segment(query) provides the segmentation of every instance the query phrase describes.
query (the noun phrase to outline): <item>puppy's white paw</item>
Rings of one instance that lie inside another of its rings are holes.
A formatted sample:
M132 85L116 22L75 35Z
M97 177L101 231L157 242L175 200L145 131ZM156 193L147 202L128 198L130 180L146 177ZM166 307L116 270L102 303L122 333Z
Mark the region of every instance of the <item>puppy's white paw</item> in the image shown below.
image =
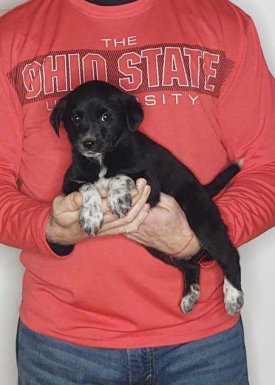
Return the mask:
M97 211L97 214L95 210L92 210L88 207L81 207L80 210L80 217L79 221L80 225L85 231L87 233L90 235L96 235L99 231L101 227L103 220L103 216L102 212Z
M131 190L135 188L135 184L133 180L127 176L123 175L117 175L110 180L108 191L108 203L109 207L113 214L115 214L120 217L122 217L126 215L130 209L132 203Z
M80 209L80 214L79 222L81 227L90 235L96 235L100 229L103 221L103 214L101 206L101 197L96 187L92 184L85 184L79 190L82 195L83 199L83 203Z
M223 288L224 294L224 301L226 310L228 314L232 316L239 312L242 307L244 303L244 298L243 293L242 291L237 289L225 278L224 279L224 284Z
M190 312L194 306L196 304L200 294L200 289L198 284L192 284L190 287L190 291L182 298L181 305L182 312L186 314Z

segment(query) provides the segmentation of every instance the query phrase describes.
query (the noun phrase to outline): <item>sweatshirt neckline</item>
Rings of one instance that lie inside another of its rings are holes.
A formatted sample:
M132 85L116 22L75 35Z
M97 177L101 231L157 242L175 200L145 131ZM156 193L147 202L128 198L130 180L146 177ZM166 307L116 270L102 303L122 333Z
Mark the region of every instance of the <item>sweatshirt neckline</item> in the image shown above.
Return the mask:
M121 5L111 6L104 6L91 3L85 0L65 0L70 2L72 6L82 12L91 16L102 18L115 19L119 17L128 17L145 11L157 0L139 0L129 3Z

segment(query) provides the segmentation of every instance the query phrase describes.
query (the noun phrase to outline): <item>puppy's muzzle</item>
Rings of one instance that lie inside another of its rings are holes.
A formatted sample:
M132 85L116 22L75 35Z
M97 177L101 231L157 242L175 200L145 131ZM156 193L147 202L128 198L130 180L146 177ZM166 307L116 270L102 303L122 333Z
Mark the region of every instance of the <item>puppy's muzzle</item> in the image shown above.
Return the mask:
M78 140L77 144L77 148L80 154L81 154L88 157L92 156L95 154L104 153L106 149L107 144L101 139L93 136L85 136Z
M94 150L94 149L96 146L96 140L91 138L87 139L85 139L82 143L83 148L86 150L91 151L89 150Z

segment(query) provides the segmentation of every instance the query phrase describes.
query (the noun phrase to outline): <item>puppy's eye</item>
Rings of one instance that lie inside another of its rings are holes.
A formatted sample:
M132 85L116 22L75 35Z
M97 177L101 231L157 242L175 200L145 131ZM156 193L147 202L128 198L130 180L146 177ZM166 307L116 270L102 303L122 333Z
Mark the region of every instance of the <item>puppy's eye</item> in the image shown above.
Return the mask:
M71 118L72 122L76 124L79 123L80 123L81 119L80 115L76 113L73 113L71 116Z
M110 114L109 114L106 112L104 113L100 116L100 121L103 122L108 122L106 121L110 120Z

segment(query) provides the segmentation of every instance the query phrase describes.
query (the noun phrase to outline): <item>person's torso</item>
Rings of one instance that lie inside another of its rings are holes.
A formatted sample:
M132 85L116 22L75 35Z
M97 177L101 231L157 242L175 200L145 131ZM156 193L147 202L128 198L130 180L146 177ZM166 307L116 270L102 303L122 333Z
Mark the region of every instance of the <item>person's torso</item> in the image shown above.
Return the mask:
M71 150L64 129L58 138L49 123L49 117L57 100L83 82L94 79L107 81L136 96L144 107L145 117L141 130L166 147L192 170L202 183L207 183L226 166L229 160L223 144L217 114L217 105L234 67L234 42L238 40L234 29L238 21L229 22L235 13L227 4L221 1L221 9L216 8L213 1L172 1L140 0L131 4L115 7L101 7L79 0L35 0L20 10L29 14L14 34L13 47L5 63L8 76L22 105L24 124L23 150L20 174L22 192L40 201L50 201L60 193L64 174L71 161ZM26 297L26 305L22 307L25 320L29 319L43 329L52 328L52 334L76 341L86 340L88 345L108 345L113 338L113 345L135 345L138 339L144 345L155 336L155 343L163 344L167 342L194 339L197 334L209 333L214 324L224 325L232 323L224 312L222 300L222 272L215 264L204 266L201 276L202 295L199 303L189 316L184 316L178 306L182 292L182 277L179 272L155 259L142 247L122 237L91 240L78 244L72 256L54 261L24 253L22 259L27 268L25 276L25 292L32 291L33 299ZM19 11L13 21L10 16L10 26L21 18ZM233 42L224 40L224 28ZM202 325L198 318L207 319L210 325ZM66 318L65 326L58 326L58 321ZM91 331L98 331L96 336L87 337ZM41 310L42 300L47 304L47 309Z

